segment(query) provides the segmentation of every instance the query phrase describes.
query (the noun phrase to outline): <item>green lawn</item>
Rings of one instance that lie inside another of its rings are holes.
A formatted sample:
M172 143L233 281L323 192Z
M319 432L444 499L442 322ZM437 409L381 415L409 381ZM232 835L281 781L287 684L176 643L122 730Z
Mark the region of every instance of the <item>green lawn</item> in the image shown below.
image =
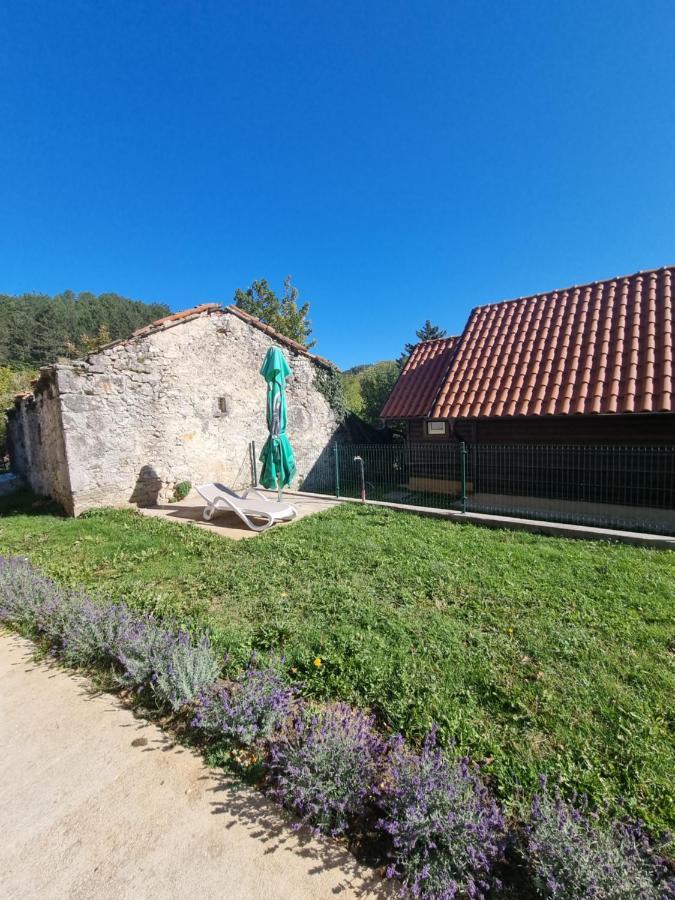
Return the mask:
M456 739L458 749L482 763L504 799L515 804L534 787L541 771L601 801L624 799L630 812L641 815L653 829L675 825L672 783L675 761L673 741L673 600L675 593L675 555L669 552L460 526L391 511L347 505L248 541L231 542L199 530L119 511L103 511L68 521L24 501L5 502L6 515L0 519L0 553L27 556L58 579L82 583L95 592L210 627L235 668L242 665L253 648L284 650L288 666L312 695L339 697L374 709L383 722L416 740L436 721L445 740Z

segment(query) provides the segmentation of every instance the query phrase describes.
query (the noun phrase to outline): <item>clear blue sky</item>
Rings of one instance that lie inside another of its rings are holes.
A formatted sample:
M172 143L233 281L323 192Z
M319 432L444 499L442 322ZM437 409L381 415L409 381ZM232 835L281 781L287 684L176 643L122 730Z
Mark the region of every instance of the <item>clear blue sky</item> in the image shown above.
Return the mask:
M278 288L289 273L311 306L318 351L344 366L395 356L427 316L452 332L460 330L472 305L675 263L675 5L672 0L491 2L236 2L108 0L42 3L5 0L0 12L0 292L112 291L180 309L205 301L230 302L234 289L264 275Z

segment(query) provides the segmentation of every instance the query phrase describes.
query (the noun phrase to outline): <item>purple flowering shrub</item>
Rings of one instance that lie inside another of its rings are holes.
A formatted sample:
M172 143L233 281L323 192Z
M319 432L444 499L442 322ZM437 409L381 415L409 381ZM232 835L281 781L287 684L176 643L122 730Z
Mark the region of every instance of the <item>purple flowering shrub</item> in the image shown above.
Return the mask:
M54 583L34 569L27 560L16 558L8 559L0 556L0 619L22 633L33 636L49 635L58 640L61 634L54 627L65 598L67 594Z
M363 815L378 791L380 762L385 750L384 743L375 730L373 718L342 703L332 703L311 715L305 711L294 714L287 726L271 744L268 765L272 797L299 816L302 821L318 831L335 836L344 833L355 818Z
M542 778L542 792L534 798L526 837L525 852L526 861L532 871L541 895L566 900L585 898L596 900L663 900L675 898L675 880L669 878L666 866L639 826L617 822L603 826L589 813L585 803L567 803L556 793L550 794Z
M47 637L60 643L59 654L70 665L103 665L112 663L129 617L129 612L125 606L116 604L97 604L84 594L72 594L54 609L45 632Z
M114 655L120 669L118 676L119 683L127 687L144 688L151 685L155 669L154 663L156 650L163 640L164 631L159 623L151 615L139 616L129 615L115 648Z
M257 668L254 659L246 671L233 682L224 686L217 686L209 689L200 696L198 709L193 724L211 736L222 736L245 747L251 747L263 741L268 741L290 713L297 691L285 683L279 671L273 666Z
M381 799L382 817L377 825L391 837L394 861L387 871L388 876L399 878L410 895L428 900L452 900L456 897L483 898L490 889L500 887L492 873L504 850L505 824L501 809L465 759L451 764L436 743L436 731L432 729L419 754L409 751L400 735L393 739L390 755L390 767Z
M151 688L160 701L169 704L174 711L197 700L200 695L217 679L220 671L220 664L215 655L209 637L205 635L196 637L183 630L163 631L154 645L151 660L153 672L151 679Z
M118 665L121 670L120 680L131 687L151 687L160 702L167 703L175 710L195 700L218 676L220 667L207 636L195 637L183 630L163 627L150 616L136 616L125 604L97 603L81 592L61 587L35 570L27 560L0 558L0 619L25 634L44 638L69 665Z

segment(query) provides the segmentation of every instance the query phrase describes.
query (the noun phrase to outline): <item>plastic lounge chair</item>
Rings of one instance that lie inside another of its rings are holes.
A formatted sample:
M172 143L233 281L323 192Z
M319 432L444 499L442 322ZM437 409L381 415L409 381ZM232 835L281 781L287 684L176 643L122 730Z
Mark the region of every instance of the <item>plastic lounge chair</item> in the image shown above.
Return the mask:
M205 501L207 505L203 512L204 521L211 521L212 517L219 512L232 511L252 530L259 532L263 532L279 521L289 521L297 515L297 511L292 505L283 502L271 501L255 489L249 489L241 496L224 485L217 483L211 483L196 487L197 491ZM262 524L256 524L253 519L263 519Z

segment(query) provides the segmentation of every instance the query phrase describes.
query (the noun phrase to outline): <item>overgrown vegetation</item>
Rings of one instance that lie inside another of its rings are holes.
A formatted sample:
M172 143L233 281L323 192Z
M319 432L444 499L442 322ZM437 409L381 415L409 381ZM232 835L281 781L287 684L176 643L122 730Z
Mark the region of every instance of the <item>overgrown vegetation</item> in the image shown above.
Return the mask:
M120 511L100 511L75 520L50 515L26 495L2 502L6 514L0 519L0 553L27 556L63 583L83 584L98 597L123 598L135 608L171 618L179 626L209 625L218 652L227 652L232 673L244 668L253 650L282 652L310 697L336 699L373 710L384 724L416 742L437 722L440 742L475 760L511 811L525 808L538 788L540 772L550 776L568 798L574 790L587 794L594 805L644 819L654 833L675 826L672 785L675 756L672 725L672 606L675 558L671 552L453 525L408 514L347 505L246 542L230 542L205 532Z
M0 462L6 451L6 424L5 411L11 407L17 393L30 390L31 381L38 375L36 370L23 368L19 369L13 369L7 366L0 365Z
M335 414L338 422L342 422L344 420L347 410L341 374L338 369L332 366L328 368L324 366L316 365L314 372L314 385L328 403Z

